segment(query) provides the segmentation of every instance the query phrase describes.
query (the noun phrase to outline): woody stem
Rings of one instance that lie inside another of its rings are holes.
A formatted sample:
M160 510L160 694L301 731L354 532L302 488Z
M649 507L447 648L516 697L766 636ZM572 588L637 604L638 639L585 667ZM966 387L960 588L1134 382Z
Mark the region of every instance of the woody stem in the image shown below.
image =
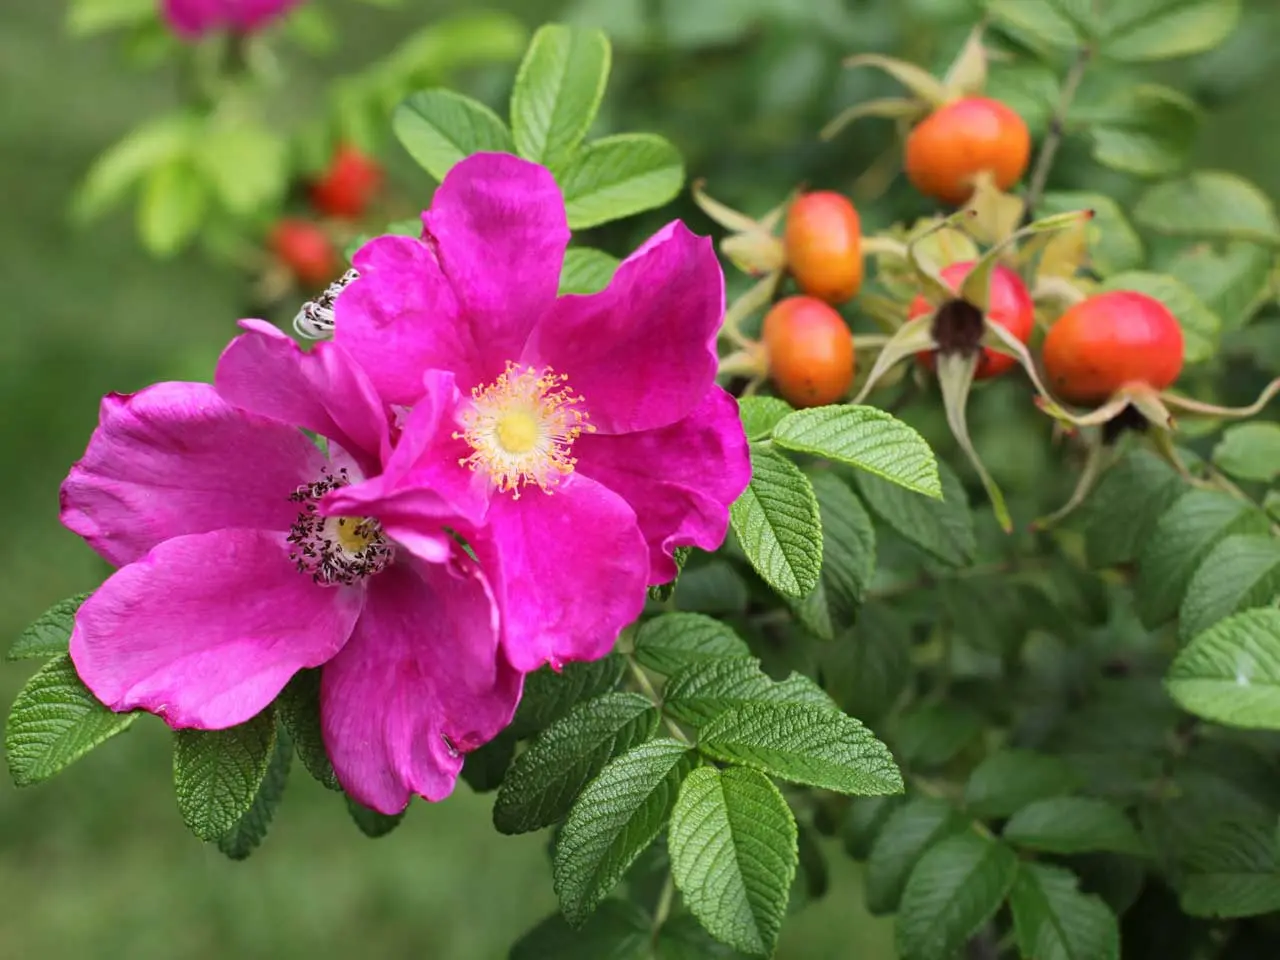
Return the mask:
M1066 116L1075 97L1092 54L1091 46L1085 45L1080 47L1064 80L1060 97L1050 121L1049 128L1036 161L1025 197L1022 226L1033 221L1035 208L1042 198L1055 157L1065 135Z

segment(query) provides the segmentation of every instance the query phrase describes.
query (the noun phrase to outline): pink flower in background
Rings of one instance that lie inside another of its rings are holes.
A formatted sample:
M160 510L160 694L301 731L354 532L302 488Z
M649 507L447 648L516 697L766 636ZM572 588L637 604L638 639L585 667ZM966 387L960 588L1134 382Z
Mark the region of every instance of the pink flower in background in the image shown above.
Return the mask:
M335 510L375 513L400 542L431 551L440 512L424 490L445 496L469 525L457 531L468 539L499 597L506 653L517 670L601 657L642 608L646 585L667 582L677 573L672 551L683 544L716 549L727 532L729 506L751 478L747 446L734 400L714 383L717 367L715 343L723 312L723 276L710 243L677 222L667 225L622 264L608 288L592 296L556 296L569 233L563 199L550 173L538 165L504 154L476 154L454 166L437 191L420 237L384 236L367 243L354 258L359 277L341 293L335 306L335 339L362 365L385 402L413 408L382 476L331 494Z
M209 32L227 30L243 33L250 33L261 29L299 4L302 0L162 0L161 8L164 18L175 32L189 39L198 38Z
M389 538L375 518L323 516L318 505L327 495L376 471L388 447L386 411L362 373L332 342L306 354L269 324L246 320L247 333L233 341L219 362L216 384L162 383L128 396L110 395L103 401L98 429L62 487L62 521L119 569L80 607L71 639L71 657L86 685L113 710L143 709L162 716L173 728L220 729L244 722L266 708L298 669L321 666L321 719L325 742L341 784L357 800L386 814L401 811L413 792L435 801L450 794L465 752L487 742L510 721L523 681L500 654L497 612L487 582L473 561L453 542L425 561ZM417 504L422 515L449 507L438 499ZM327 456L299 427L329 439Z

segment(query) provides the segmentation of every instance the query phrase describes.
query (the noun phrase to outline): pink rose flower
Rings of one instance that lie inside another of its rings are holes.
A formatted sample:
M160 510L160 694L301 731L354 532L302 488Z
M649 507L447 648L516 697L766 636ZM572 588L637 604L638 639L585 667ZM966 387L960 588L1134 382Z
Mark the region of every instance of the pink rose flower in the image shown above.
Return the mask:
M210 32L226 30L250 34L261 29L296 6L302 0L162 0L161 8L164 18L175 32L187 39L197 39Z
M750 482L749 455L735 400L716 385L716 339L724 308L723 276L709 239L695 236L679 221L663 228L622 264L608 288L591 296L556 296L569 233L563 198L549 171L506 154L476 154L455 165L436 192L420 238L387 235L370 241L355 256L358 277L336 299L334 336L363 367L384 401L413 408L383 475L331 494L331 509L379 516L388 532L411 549L432 549L441 511L424 490L448 500L498 597L507 657L521 671L603 656L642 608L646 585L669 582L677 572L672 553L680 545L716 549L727 532L729 506Z
M325 743L340 782L359 802L389 815L404 808L412 792L436 801L450 794L466 752L488 741L510 722L523 681L500 654L497 611L485 577L455 542L426 560L400 545L370 516L328 517L318 506L325 497L374 473L389 450L387 410L340 346L326 342L307 354L268 323L244 321L249 332L233 340L218 364L217 385L165 382L128 396L110 395L102 403L99 426L61 489L62 521L119 569L80 607L71 639L71 658L88 688L112 710L147 709L175 728L221 729L244 722L268 706L298 669L321 666L321 720ZM327 456L299 427L329 439Z

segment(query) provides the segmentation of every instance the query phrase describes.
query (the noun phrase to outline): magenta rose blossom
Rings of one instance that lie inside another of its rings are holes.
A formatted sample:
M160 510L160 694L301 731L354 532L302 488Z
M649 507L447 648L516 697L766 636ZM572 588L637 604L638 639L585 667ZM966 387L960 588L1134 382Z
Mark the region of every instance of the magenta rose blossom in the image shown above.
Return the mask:
M164 18L175 32L187 38L195 39L213 31L230 30L242 33L250 33L261 29L299 4L302 0L162 0L161 8Z
M389 448L387 411L360 370L335 343L322 344L308 354L268 324L246 320L249 331L232 342L218 364L217 385L165 382L128 396L110 395L102 403L99 427L62 487L62 520L119 569L79 608L70 644L71 657L85 684L113 711L143 709L161 716L174 728L221 729L245 722L266 707L299 669L321 666L321 722L326 747L343 788L361 803L389 815L403 809L412 792L434 801L450 794L466 752L488 741L510 722L523 680L501 657L496 606L482 572L456 543L425 560L400 546L369 516L323 516L318 505L326 496L375 472ZM328 456L299 427L328 438Z
M603 656L642 608L646 585L669 582L677 572L672 553L681 545L716 549L727 532L729 506L751 479L748 451L735 400L716 385L716 339L724 308L723 276L709 239L695 236L679 221L666 226L621 264L608 288L591 296L556 296L569 233L562 195L547 169L507 154L476 154L454 166L436 192L420 238L385 235L366 244L354 258L359 276L338 296L334 338L362 365L385 402L413 408L382 476L332 494L333 509L378 514L389 532L411 545L437 525L438 505L423 500L423 491L434 491L471 525L463 530L499 596L507 657L520 670Z

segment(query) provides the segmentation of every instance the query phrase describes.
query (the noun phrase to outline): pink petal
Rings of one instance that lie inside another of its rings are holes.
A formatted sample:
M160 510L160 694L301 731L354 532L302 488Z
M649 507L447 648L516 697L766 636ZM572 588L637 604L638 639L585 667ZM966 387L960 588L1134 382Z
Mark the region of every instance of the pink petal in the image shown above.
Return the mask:
M451 794L465 754L489 741L509 723L520 696L523 678L499 656L497 615L489 592L473 564L397 564L370 580L366 608L347 646L321 672L321 715L326 747L343 788L360 803L386 814L400 813L414 793L436 802Z
M175 536L232 527L287 531L297 516L297 506L287 499L300 484L316 480L325 461L322 453L296 428L242 411L225 402L209 383L161 383L131 395L110 394L102 401L99 424L82 459L73 468L61 488L61 521L117 566L136 560L161 542Z
M241 321L241 326L250 332L236 337L224 351L216 368L215 385L220 395L233 404L260 415L305 428L334 441L355 458L365 473L375 474L388 447L388 414L367 377L341 347L331 342L322 342L306 353L294 341L271 324L252 319Z
M459 382L465 390L498 377L507 362L517 360L531 328L553 306L558 288L564 252L570 238L562 195L549 170L505 153L477 153L456 164L443 179L423 220L427 233L436 241L441 268L452 286L484 361L476 379L468 379L459 371Z
M114 711L143 709L161 716L174 728L222 729L249 720L271 702L295 671L322 664L335 655L349 636L363 605L363 590L350 587L320 587L293 567L283 535L253 530L224 530L167 539L140 560L118 569L78 610L70 643L71 657L80 676L95 695Z
M724 311L723 276L710 239L693 235L679 220L668 225L621 264L608 288L591 296L563 296L533 331L522 360L536 366L546 365L567 376L572 390L584 397L591 422L601 433L625 433L667 426L689 415L712 386L718 365L715 342Z
M495 588L503 615L504 649L513 667L528 673L548 663L557 668L565 662L595 660L609 653L619 632L639 615L645 601L649 554L632 510L620 496L593 480L575 472L549 492L527 487L517 501L508 493L493 496L487 525L471 544Z
M690 545L713 551L721 545L728 529L729 507L746 488L752 476L748 448L736 401L720 387L713 387L691 415L673 425L653 430L621 435L585 434L574 443L578 471L620 494L633 508L650 549L650 584L667 583L678 573L672 557L675 547Z

